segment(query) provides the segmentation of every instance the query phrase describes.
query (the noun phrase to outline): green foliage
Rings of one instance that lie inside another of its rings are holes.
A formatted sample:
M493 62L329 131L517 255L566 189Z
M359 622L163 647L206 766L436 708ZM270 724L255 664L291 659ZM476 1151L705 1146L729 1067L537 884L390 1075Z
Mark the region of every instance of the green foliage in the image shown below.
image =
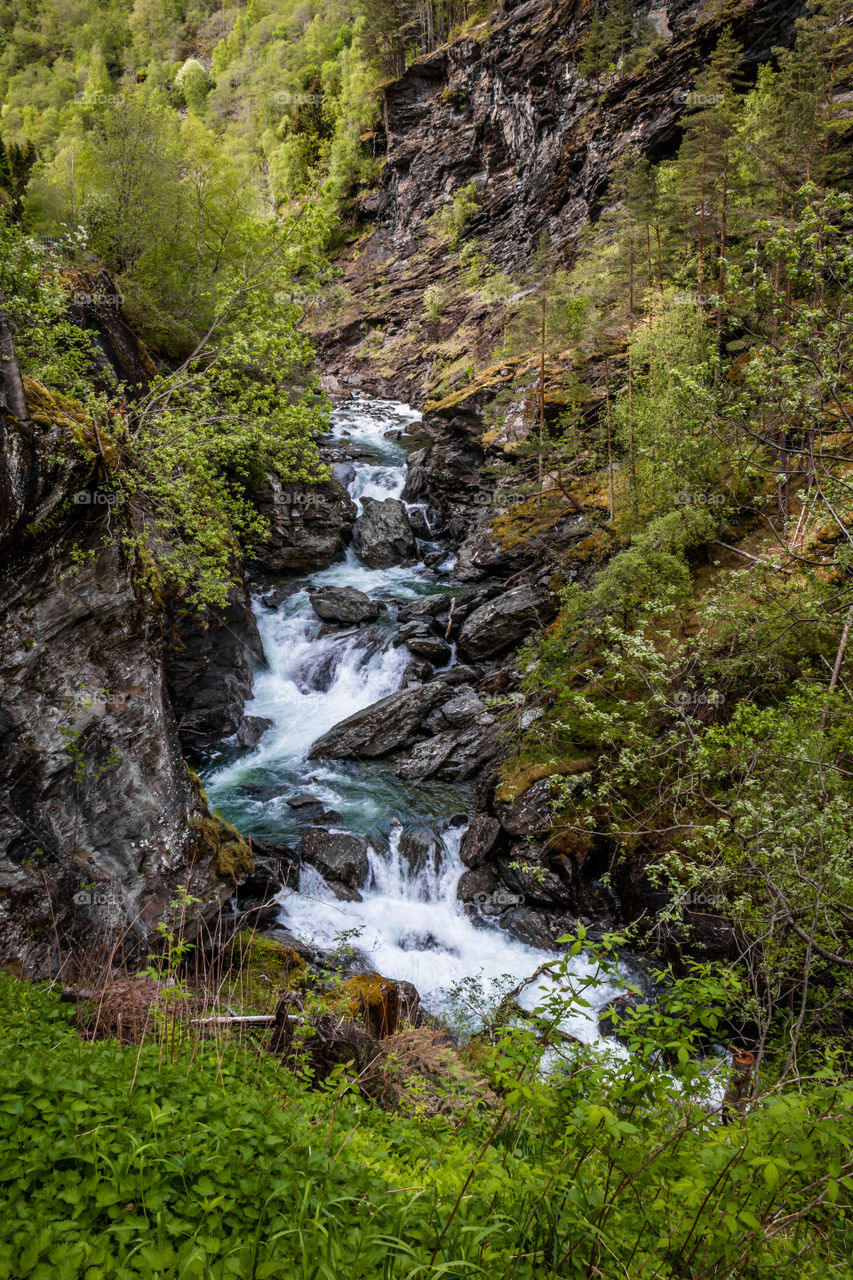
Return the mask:
M580 935L550 970L548 991L526 1020L507 1014L491 1045L477 1046L478 1067L493 1089L493 1109L474 1107L456 1122L384 1113L363 1101L340 1075L315 1091L265 1056L204 1039L173 1061L152 1044L81 1043L53 994L0 976L0 1167L6 1207L0 1227L0 1277L40 1280L58 1275L118 1277L324 1277L363 1280L496 1274L534 1280L547 1276L690 1275L729 1276L740 1266L795 1279L846 1275L850 1238L850 1089L825 1069L795 1089L762 1094L749 1113L721 1126L715 1111L726 1063L701 1052L740 993L729 977L697 968L684 980L660 974L661 993L654 1005L639 1001L619 1029L632 1046L629 1055L603 1054L574 1042L562 1029L581 1013L600 972L577 977L576 958L588 941Z

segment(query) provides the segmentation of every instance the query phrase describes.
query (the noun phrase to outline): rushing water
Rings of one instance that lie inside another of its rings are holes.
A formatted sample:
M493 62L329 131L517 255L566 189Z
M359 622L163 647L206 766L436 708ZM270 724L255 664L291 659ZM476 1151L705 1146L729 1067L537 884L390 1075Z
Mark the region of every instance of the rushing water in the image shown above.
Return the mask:
M313 868L303 867L298 891L281 893L281 923L301 938L328 949L344 934L368 964L389 978L414 982L427 1009L442 1011L451 988L462 980L480 976L487 990L495 985L514 986L554 956L524 945L484 919L470 919L455 895L463 868L458 852L472 802L468 787L443 783L406 784L395 776L393 763L378 761L309 761L310 744L336 723L399 688L410 656L405 646L395 647L393 610L374 623L352 628L323 626L308 599L307 585L355 586L378 600L410 600L419 595L451 588L452 559L441 561L439 546L420 543L422 553L440 561L436 570L419 564L375 571L360 563L351 547L345 560L292 584L292 593L275 609L254 601L267 664L257 672L249 713L273 721L256 748L246 750L225 742L207 765L205 783L211 802L244 831L282 842L294 842L306 820L286 803L295 793L308 791L341 818L322 825L362 835L369 843L370 876L360 902L340 902ZM358 458L348 489L360 510L362 497L400 497L405 480L406 442L396 439L419 415L393 402L359 400L340 405L333 414L332 437L351 444ZM439 839L438 863L413 873L400 853L399 838L404 827L432 830ZM595 1019L579 1015L568 1028L585 1041L596 1037ZM603 985L596 989L596 1004L608 1000L614 989ZM581 958L575 964L579 977L590 970Z

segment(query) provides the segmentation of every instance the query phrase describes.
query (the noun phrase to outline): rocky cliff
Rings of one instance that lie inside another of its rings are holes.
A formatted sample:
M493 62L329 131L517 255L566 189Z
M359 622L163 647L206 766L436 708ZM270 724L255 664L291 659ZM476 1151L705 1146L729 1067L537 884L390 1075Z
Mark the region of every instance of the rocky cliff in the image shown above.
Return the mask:
M575 61L591 19L592 5L574 0L532 0L517 4L505 0L488 19L453 42L414 62L402 77L382 88L382 125L364 144L385 160L378 186L358 206L362 235L340 261L342 285L309 316L324 367L342 383L423 402L456 374L461 386L467 370L487 365L501 333L502 304L485 300L461 278L458 255L435 221L457 193L471 183L477 206L463 232L491 266L522 274L543 231L547 233L558 261L570 260L580 230L606 206L612 169L629 147L656 161L672 154L678 145L685 94L726 22L743 45L745 78L771 58L774 47L791 43L803 4L774 0L672 0L668 5L640 4L634 12L658 33L643 67L596 84L581 77ZM442 314L423 303L429 288L442 295Z
M146 950L179 885L201 901L192 916L196 924L216 913L250 863L248 846L234 831L210 815L200 787L185 766L164 667L161 605L138 587L140 567L107 532L125 518L99 467L85 462L75 445L93 426L77 408L21 377L12 353L3 364L3 401L20 412L0 408L0 664L3 680L0 723L3 765L0 799L0 960L42 977L95 948L127 957ZM146 362L132 333L106 309L99 376L130 380L145 373Z

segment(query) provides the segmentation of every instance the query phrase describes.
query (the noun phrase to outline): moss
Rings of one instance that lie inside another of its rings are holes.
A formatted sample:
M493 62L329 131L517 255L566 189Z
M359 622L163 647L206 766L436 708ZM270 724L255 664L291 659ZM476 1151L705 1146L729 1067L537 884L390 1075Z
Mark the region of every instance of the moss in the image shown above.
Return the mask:
M496 517L492 523L492 532L499 546L506 550L512 549L526 542L536 536L540 536L553 527L569 508L563 493L551 490L541 495L541 502L538 496L534 496L513 508L510 512Z
M526 754L504 762L501 772L501 780L495 792L495 798L502 803L512 803L536 782L549 777L571 776L591 770L595 764L595 759L587 754L582 754L579 748L576 754L569 754L566 750L561 748L561 755L559 760L552 755L545 760L538 760Z
M585 564L597 559L603 559L611 549L611 543L605 532L599 529L575 543L567 553L568 557L571 561Z
M260 936L253 930L243 930L235 935L222 952L222 985L220 995L223 1003L270 1012L274 1010L283 992L305 985L309 969L304 959L295 950L273 939Z
M211 815L207 806L207 799L197 775L188 770L195 795L206 811L189 818L189 825L195 836L195 854L197 858L210 859L215 874L221 878L236 881L253 869L253 862L250 845L235 827L217 815Z
M338 990L333 1003L344 1013L353 1018L360 1018L374 1035L380 1038L391 1035L396 1031L399 1020L399 995L395 984L375 972L359 974L345 981Z

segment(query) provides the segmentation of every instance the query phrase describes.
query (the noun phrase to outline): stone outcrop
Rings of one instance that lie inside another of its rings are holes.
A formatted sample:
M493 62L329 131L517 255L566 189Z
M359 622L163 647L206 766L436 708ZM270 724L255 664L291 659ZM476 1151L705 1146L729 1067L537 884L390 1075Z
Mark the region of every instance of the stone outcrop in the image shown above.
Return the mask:
M269 474L251 497L267 522L269 530L265 539L253 549L254 564L258 571L269 574L307 574L327 567L344 556L356 517L356 508L342 484L333 478L323 484L315 485L283 482Z
M349 834L328 831L315 827L307 827L302 834L302 859L316 868L327 881L337 881L351 889L361 888L367 878L369 870L366 841Z
M317 309L313 322L322 363L343 387L369 385L381 394L425 399L435 376L423 347L445 343L459 362L460 378L468 361L485 368L502 342L501 306L459 286L459 270L447 239L430 235L429 221L466 185L475 187L478 206L465 231L490 265L516 275L525 272L542 233L547 233L558 260L569 260L582 228L607 207L612 171L630 147L655 161L673 155L680 139L686 105L678 91L689 90L725 19L743 46L746 75L771 58L774 46L790 44L802 5L778 0L744 0L721 15L717 6L692 0L671 0L660 16L661 46L635 71L594 83L581 77L576 61L595 6L574 1L505 0L482 23L409 66L403 75L382 88L382 124L369 139L370 151L384 161L377 188L362 199L359 216L374 223L373 235L359 241L358 254L342 260L342 281L356 301L342 317ZM422 298L430 286L448 300L440 316L427 319ZM393 264L393 287L388 289L389 265ZM374 335L381 333L378 355Z
M351 759L380 757L405 746L415 738L426 716L439 702L447 700L447 689L441 685L426 684L392 694L340 722L314 742L309 753L309 758L324 758Z
M521 585L476 608L466 619L459 634L459 648L463 655L473 660L494 657L512 647L554 610L545 593L526 585Z
M356 521L353 536L353 546L359 558L371 568L387 568L410 559L415 553L415 539L402 502L392 498L381 500L365 496L362 500L363 511Z
M121 518L112 505L91 502L92 485L108 483L79 458L71 437L89 429L86 419L25 378L28 418L23 421L0 409L0 459L0 617L0 742L4 763L0 797L0 962L37 976L48 976L69 952L121 944L128 960L157 940L157 923L170 917L170 905L179 884L201 901L187 912L186 932L191 935L198 920L214 915L252 865L248 846L232 828L210 815L201 788L185 767L164 673L160 606L137 591L138 566L126 559L116 539L103 543L107 524Z
M369 596L354 587L326 587L309 589L309 597L314 611L323 621L339 623L356 624L377 619L384 607L380 602L372 600Z
M251 725L244 724L243 705L251 698L254 670L264 659L263 649L246 588L240 581L235 581L229 591L228 601L223 608L209 608L201 612L172 605L168 610L165 651L165 665L170 696L184 750L189 753L243 729L244 739L251 736Z

